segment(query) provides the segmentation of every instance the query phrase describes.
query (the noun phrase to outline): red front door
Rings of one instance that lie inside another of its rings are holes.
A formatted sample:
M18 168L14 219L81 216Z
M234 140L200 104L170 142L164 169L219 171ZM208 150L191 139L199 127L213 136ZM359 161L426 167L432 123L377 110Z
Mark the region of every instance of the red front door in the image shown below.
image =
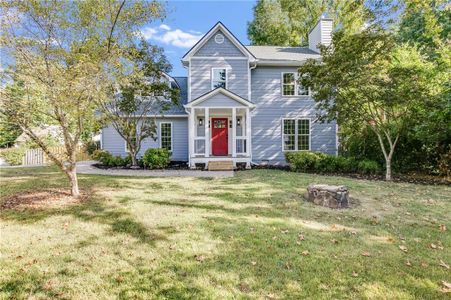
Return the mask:
M216 156L228 156L228 120L227 118L212 118L212 137L211 142L212 140L212 154Z

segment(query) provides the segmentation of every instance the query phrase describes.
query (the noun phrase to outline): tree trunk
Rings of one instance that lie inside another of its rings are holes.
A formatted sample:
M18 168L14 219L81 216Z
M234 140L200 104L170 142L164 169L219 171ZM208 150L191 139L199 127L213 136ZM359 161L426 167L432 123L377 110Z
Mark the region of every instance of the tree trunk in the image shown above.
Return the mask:
M139 168L138 163L138 161L136 157L138 155L134 152L130 152L131 160L131 167L134 168Z
M67 170L66 169L66 174L70 182L71 188L71 195L76 198L78 198L80 195L78 183L78 180L76 172L76 168L75 166L71 168Z
M392 180L391 167L391 157L390 159L386 159L386 175L385 177L386 181L390 181Z

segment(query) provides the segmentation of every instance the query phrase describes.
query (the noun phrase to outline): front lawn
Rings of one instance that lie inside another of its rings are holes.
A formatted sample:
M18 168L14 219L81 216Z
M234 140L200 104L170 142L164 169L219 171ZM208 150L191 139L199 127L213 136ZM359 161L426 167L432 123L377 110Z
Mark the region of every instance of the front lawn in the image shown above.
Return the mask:
M219 179L191 178L139 178L80 175L80 184L89 198L85 202L60 207L25 209L3 209L0 215L0 298L46 298L53 297L77 299L146 298L187 299L265 298L354 299L437 299L449 297L445 284L451 282L451 234L451 187L378 182L302 174L273 170L237 171L235 178ZM0 169L2 201L19 192L66 187L66 178L53 168ZM345 184L350 187L353 207L347 210L332 210L301 201L302 194L309 183Z

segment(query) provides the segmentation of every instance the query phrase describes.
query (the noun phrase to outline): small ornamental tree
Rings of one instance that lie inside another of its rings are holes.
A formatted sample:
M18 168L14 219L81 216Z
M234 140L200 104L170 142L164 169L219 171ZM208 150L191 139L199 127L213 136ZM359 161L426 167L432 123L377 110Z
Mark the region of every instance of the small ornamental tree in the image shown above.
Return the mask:
M138 162L137 157L144 139L149 138L155 139L157 130L155 119L157 116L161 116L173 106L178 104L179 89L172 87L167 74L171 70L171 66L163 52L162 48L148 44L146 41L142 40L138 46L131 47L127 53L127 60L125 63L129 68L119 68L118 80L119 84L112 87L109 101L100 103L102 112L107 122L111 124L125 141L132 163L132 167L138 167ZM131 73L122 73L130 69Z
M79 190L76 169L76 150L82 136L95 123L98 101L106 99L108 88L115 79L110 76L109 66L115 66L122 60L124 47L136 38L135 32L143 25L156 18L161 18L164 13L163 7L157 2L114 0L105 1L93 0L78 1L34 0L26 1L13 0L0 2L2 32L0 42L4 60L8 65L2 73L3 80L10 87L1 89L0 113L4 114L40 147L45 153L68 177L71 187L71 194L75 197L79 196ZM53 153L46 141L36 134L34 129L44 125L57 125L63 137L65 153L61 154Z
M300 77L303 84L311 86L314 92L313 97L317 103L321 120L331 120L336 119L339 124L351 127L369 126L377 137L386 163L386 180L392 180L391 166L393 155L400 137L415 120L420 110L433 100L437 92L437 78L432 64L424 59L414 46L400 45L396 44L392 35L380 29L370 27L359 34L347 35L340 31L336 32L333 37L333 43L330 47L321 46L322 61L309 60L299 69Z

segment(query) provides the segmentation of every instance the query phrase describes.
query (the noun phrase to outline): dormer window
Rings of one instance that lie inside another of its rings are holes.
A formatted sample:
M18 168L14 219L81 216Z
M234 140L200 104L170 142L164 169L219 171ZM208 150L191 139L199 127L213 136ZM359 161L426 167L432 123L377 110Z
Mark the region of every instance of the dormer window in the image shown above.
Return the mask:
M220 87L226 89L227 87L227 70L224 68L212 68L212 73L211 81L212 89L215 89Z
M298 82L298 74L294 72L291 72L287 73L282 73L282 95L285 96L309 96L310 94L310 89L307 87L305 87Z

